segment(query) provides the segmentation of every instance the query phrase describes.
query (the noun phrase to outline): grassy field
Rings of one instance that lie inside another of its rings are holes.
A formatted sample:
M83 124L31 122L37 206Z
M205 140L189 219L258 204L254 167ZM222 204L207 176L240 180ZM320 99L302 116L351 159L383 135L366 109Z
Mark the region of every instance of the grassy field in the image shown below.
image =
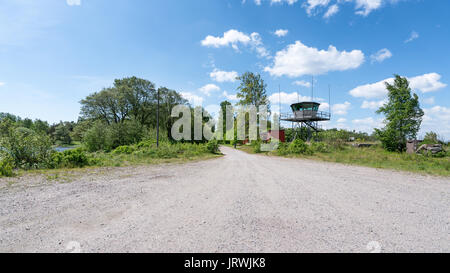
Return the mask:
M450 176L450 157L436 158L420 155L401 153L388 152L377 146L369 148L357 148L346 144L342 149L331 149L328 153L316 152L312 155L290 154L283 157L297 158L301 158L339 163L364 166L383 169L389 169L412 172L416 173L443 176ZM252 146L245 145L241 146L238 146L239 149L248 153L255 153ZM270 156L278 156L276 150L275 152L265 153L260 153Z

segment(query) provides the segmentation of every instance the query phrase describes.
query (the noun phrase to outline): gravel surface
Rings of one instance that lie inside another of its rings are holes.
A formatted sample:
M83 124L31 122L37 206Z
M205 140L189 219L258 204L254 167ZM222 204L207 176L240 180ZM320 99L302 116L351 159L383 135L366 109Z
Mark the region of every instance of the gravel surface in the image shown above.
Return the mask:
M450 252L450 179L314 161L252 155L223 146L224 157L205 161L180 164L106 169L96 172L87 171L66 183L44 183L34 176L25 177L11 186L6 186L6 180L0 180L0 252L271 252Z

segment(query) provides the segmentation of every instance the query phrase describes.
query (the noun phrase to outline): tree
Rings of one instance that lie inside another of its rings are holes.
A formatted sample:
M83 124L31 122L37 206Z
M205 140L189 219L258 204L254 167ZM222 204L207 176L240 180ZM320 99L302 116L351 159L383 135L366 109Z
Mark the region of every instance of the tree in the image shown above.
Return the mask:
M384 148L389 151L404 151L406 148L406 144L407 140L416 138L418 132L421 124L424 113L420 106L417 94L411 93L408 80L396 74L395 77L394 84L385 83L388 91L388 102L377 111L377 113L385 114L385 122L386 126L382 130L376 129L377 134L382 143Z
M72 143L71 133L73 125L69 122L63 122L61 121L57 126L56 124L53 134L52 134L54 141L59 143L68 145Z
M240 85L238 88L237 98L241 100L236 104L244 106L247 105L252 105L256 107L257 111L259 111L259 107L263 105L267 105L267 109L270 113L270 106L269 101L267 97L266 90L266 85L260 75L249 72L245 72L245 73L236 78L241 81ZM249 121L246 117L245 128L246 136L250 128ZM257 124L259 124L259 120L266 119L269 117L260 117L258 112L257 119ZM257 134L258 138L260 137L259 128L257 128Z
M223 132L223 140L226 140L226 134L227 130L226 126L227 122L226 115L227 115L226 111L227 107L233 105L229 102L225 100L220 103L220 106L222 114L219 118L218 121L218 125L216 126L221 126L222 124Z
M260 75L249 72L247 72L242 75L236 78L241 81L240 85L238 88L237 98L241 99L240 100L237 105L253 105L257 107L257 108L261 105L267 105L269 110L269 103L266 92L266 85Z
M436 133L432 131L426 133L424 139L424 143L433 144L437 144L441 142L439 141L437 133Z

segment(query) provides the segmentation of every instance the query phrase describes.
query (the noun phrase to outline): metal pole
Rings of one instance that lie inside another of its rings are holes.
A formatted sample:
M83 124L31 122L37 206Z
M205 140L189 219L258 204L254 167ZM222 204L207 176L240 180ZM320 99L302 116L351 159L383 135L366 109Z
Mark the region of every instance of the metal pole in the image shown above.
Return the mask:
M281 89L279 84L279 125L280 127L281 119Z
M157 146L159 149L159 115L160 99L160 90L158 87L157 94Z
M329 84L329 105L330 119L331 117L331 88Z

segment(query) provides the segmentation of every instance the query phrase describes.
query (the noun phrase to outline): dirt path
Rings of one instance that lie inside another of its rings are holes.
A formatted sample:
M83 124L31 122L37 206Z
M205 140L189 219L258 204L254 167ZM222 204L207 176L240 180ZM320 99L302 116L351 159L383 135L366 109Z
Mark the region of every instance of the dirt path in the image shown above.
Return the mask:
M68 248L85 252L368 252L367 244L377 250L378 244L383 252L450 252L450 179L430 177L366 168L303 160L279 158L251 155L224 146L225 157L217 159L185 164L114 169L106 174L86 175L70 183L28 187L19 186L0 189L0 252L68 252Z

